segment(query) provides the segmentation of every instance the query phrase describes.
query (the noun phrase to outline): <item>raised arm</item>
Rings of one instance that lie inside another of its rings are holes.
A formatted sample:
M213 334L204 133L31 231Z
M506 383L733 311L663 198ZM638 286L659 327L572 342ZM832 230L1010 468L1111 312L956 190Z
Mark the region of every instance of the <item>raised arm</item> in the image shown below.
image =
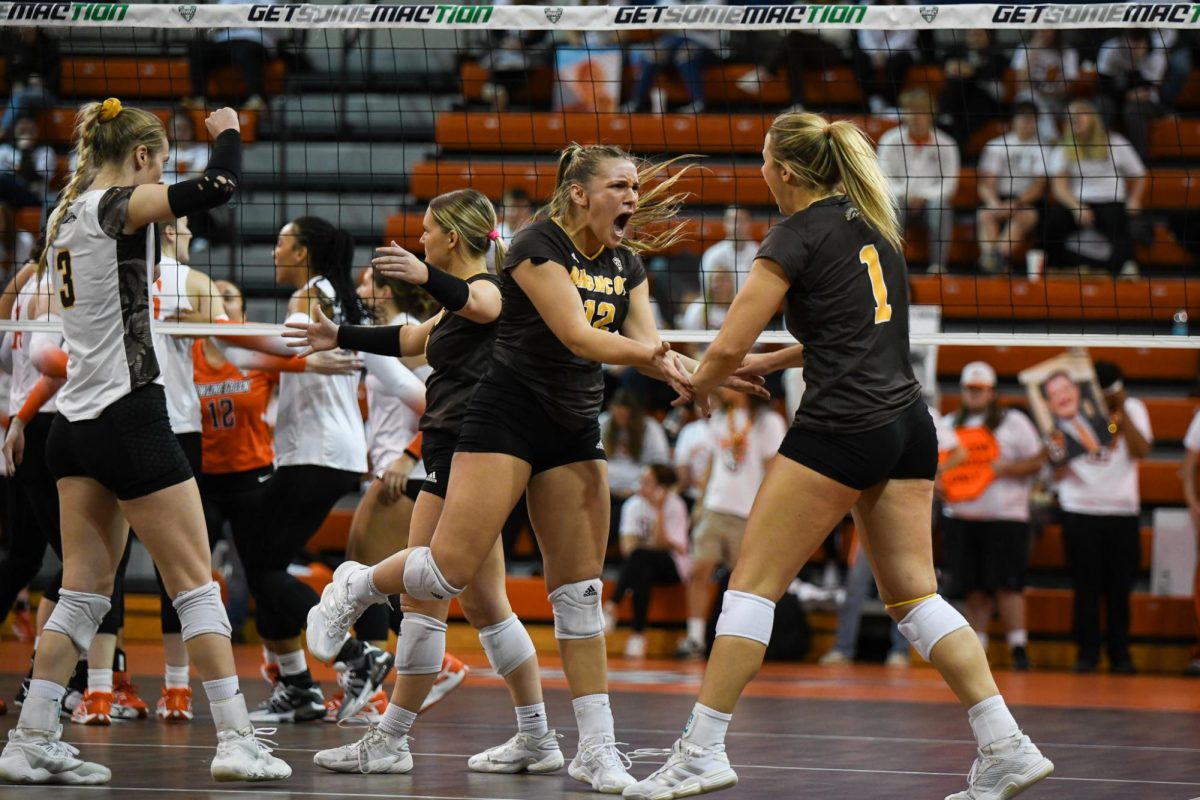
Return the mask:
M237 112L227 107L216 110L206 118L205 125L213 139L212 152L205 170L199 177L179 182L169 186L161 184L144 184L137 187L130 196L125 222L125 233L131 233L151 223L164 222L219 207L229 201L241 179L242 150Z

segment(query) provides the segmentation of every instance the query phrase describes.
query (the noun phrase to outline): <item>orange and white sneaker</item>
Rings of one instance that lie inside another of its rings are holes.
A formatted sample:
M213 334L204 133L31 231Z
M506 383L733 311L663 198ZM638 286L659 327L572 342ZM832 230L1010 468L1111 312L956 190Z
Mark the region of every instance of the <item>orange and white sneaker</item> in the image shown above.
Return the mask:
M113 692L95 692L87 690L78 704L74 709L71 716L71 722L78 724L97 726L110 726L112 716Z
M422 712L426 710L444 698L464 681L469 671L469 667L453 655L446 653L444 657L442 667L433 686L421 707Z
M113 717L119 719L143 719L148 717L149 713L147 705L143 699L138 695L135 685L130 682L127 672L116 672L114 676L114 686L112 712Z
M377 723L385 712L389 702L389 696L382 690L378 690L354 716L365 720L371 723ZM344 691L340 690L326 702L326 715L323 719L327 722L339 722L338 715L344 699Z
M173 688L168 688L164 686L156 707L156 716L166 722L187 722L193 720L192 699L192 691L191 687Z
M324 719L327 722L337 722L337 716L344 699L344 690L340 689L325 702L326 712Z

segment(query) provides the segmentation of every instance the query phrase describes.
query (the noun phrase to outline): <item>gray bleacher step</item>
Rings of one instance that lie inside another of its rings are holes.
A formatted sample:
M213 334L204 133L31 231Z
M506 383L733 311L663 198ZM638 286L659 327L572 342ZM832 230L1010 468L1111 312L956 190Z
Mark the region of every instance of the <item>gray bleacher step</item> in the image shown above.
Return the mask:
M290 143L258 142L246 147L243 164L244 185L248 188L279 188L281 170L286 169L287 189L298 189L328 187L346 191L369 190L397 192L403 190L415 164L429 157L436 147L425 140L419 143L378 143L365 147L358 143L320 142L294 142Z
M233 212L237 227L243 237L273 237L285 221L306 215L319 216L349 231L357 237L369 236L373 242L381 237L387 217L401 209L404 195L393 193L357 193L303 192L277 193L260 191L243 194Z
M459 97L452 94L440 96L426 92L419 94L374 93L351 93L346 95L309 93L271 98L271 113L261 122L260 138L298 140L338 138L364 141L430 139L433 135L436 114L450 110Z

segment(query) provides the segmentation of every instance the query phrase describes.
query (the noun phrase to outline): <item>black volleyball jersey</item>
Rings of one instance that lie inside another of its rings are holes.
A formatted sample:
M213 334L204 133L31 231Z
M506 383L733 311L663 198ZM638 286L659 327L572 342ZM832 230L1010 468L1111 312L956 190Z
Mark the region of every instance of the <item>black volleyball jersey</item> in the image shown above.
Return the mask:
M441 430L457 436L460 429L476 385L490 363L498 322L479 324L447 311L431 330L425 348L426 359L433 371L426 380L426 410L419 423L420 431ZM483 273L468 278L468 283L483 280L499 286L500 280L494 275Z
M910 364L907 269L904 259L865 219L845 195L822 199L778 224L767 233L756 257L777 262L791 283L785 302L785 318L788 330L805 348L805 391L794 422L797 427L834 433L869 431L893 420L922 393Z
M546 218L519 230L503 262L502 277L503 308L494 349L495 360L507 367L535 394L546 413L571 430L595 421L602 407L603 381L600 363L577 357L554 335L509 271L528 260L537 268L565 269L578 290L585 315L594 328L615 332L619 331L628 313L630 291L645 281L646 275L641 259L627 248L612 249L605 247L590 255L580 252L560 225Z

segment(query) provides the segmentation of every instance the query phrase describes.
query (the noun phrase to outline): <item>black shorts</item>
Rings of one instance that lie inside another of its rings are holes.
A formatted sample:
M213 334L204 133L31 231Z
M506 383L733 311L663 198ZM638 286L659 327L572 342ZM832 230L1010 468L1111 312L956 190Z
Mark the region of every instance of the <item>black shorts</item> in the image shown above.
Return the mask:
M193 475L186 456L170 427L163 386L149 383L112 403L95 419L71 422L59 413L54 419L47 442L46 461L56 480L68 477L87 477L95 480L122 500L136 499L189 480Z
M932 418L923 399L918 398L893 421L876 429L848 434L837 434L791 427L778 451L782 455L846 486L862 491L890 479L934 479L938 462L937 438Z
M578 429L570 429L557 422L542 408L537 398L506 368L493 361L477 386L469 407L455 452L503 453L530 463L533 475L573 463L607 459L602 444L598 420L593 420Z
M418 485L419 491L429 493L444 499L448 485L453 456L459 438L450 432L429 429L422 434L422 458L427 475Z
M1026 587L1028 569L1030 529L1028 523L1002 520L977 521L945 517L944 538L945 566L949 576L947 594L954 598L964 598L969 592L1005 590L1020 592Z

